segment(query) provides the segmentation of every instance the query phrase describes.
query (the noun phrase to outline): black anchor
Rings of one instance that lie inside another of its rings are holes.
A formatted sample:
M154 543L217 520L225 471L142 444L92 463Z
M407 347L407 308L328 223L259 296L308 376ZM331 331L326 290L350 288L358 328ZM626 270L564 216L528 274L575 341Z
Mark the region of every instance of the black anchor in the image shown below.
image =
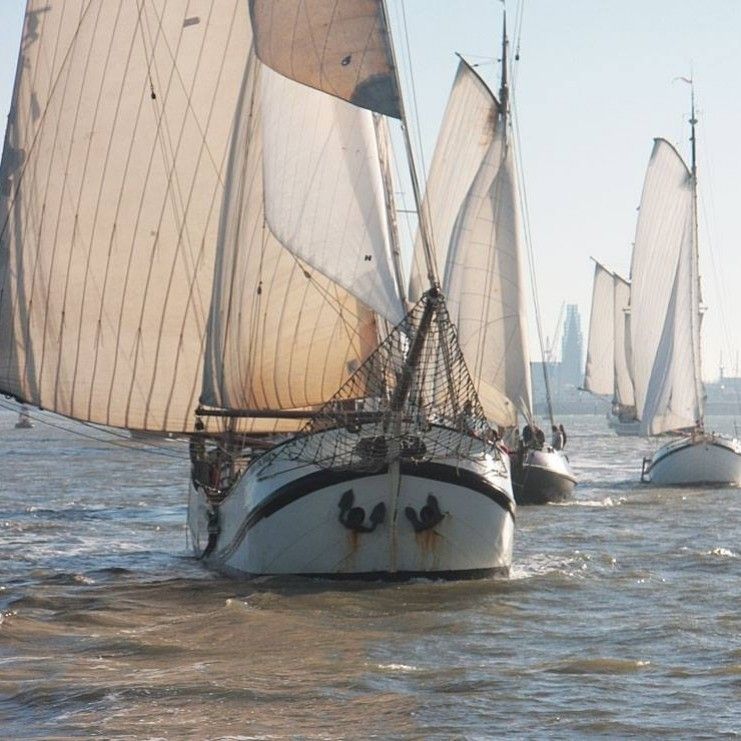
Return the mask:
M383 523L385 518L386 508L383 502L378 503L373 509L370 515L370 525L364 524L366 514L363 508L353 506L354 498L354 494L352 490L347 490L341 497L339 504L339 520L342 525L353 532L364 533L373 532L379 524Z
M417 533L434 528L437 525L444 519L445 514L441 512L437 498L433 494L429 494L427 498L427 503L422 507L418 516L414 508L410 506L405 508L405 514L411 523L414 529Z

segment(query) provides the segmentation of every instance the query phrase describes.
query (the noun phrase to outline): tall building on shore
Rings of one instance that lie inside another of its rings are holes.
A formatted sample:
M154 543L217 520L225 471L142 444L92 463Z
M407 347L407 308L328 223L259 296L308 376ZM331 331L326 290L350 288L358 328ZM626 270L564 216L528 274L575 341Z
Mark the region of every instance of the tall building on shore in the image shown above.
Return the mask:
M572 386L576 388L581 386L583 378L583 337L581 329L581 320L577 304L567 304L566 309L566 315L561 350L561 364L559 378L561 387Z

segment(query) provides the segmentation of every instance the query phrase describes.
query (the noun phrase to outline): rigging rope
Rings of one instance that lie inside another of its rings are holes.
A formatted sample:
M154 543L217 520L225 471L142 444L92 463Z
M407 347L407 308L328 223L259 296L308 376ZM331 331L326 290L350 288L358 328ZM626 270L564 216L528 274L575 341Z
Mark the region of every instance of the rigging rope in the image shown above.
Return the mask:
M535 262L532 233L530 223L529 207L525 182L520 131L516 100L516 89L513 75L513 82L510 95L511 103L511 118L517 146L518 172L517 182L522 206L522 219L527 255L537 333L544 379L548 412L551 424L555 424L543 335ZM519 51L522 29L522 18L524 14L524 0L522 0L519 12L519 27L517 31L515 48Z
M122 431L110 429L104 429L88 422L75 421L80 425L100 433L108 435L117 439L106 439L89 434L65 425L56 423L37 414L29 414L29 419L42 425L68 433L74 436L114 447L119 447L152 455L157 455L185 461L189 455L185 450L181 453L174 451L153 443L139 443L128 436ZM9 402L4 399L0 399L0 408L16 413L20 411L15 402Z

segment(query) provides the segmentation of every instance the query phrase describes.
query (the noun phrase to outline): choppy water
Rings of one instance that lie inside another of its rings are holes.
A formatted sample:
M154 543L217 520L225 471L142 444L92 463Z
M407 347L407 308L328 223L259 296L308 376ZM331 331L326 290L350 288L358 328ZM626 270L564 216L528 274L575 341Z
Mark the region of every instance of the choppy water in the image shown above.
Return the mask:
M437 738L627 736L716 738L741 734L741 490L651 489L637 484L640 458L652 445L639 439L615 438L599 416L567 419L571 459L581 481L573 504L519 509L512 578L477 582L354 586L306 580L235 583L214 576L188 557L184 530L187 468L185 445L177 442L158 442L160 455L143 455L130 444L114 447L37 422L33 430L14 430L15 415L0 411L0 736L7 738L63 738L82 735L140 738L366 738L370 737Z

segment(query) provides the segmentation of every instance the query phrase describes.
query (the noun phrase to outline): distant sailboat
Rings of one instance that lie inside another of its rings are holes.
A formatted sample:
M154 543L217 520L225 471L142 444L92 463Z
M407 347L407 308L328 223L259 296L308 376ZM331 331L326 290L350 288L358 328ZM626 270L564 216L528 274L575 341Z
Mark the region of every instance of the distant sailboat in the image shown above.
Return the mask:
M529 426L534 422L526 322L527 312L524 258L514 145L510 124L506 24L503 38L502 75L499 101L465 60L461 60L439 134L427 184L422 212L429 214L436 262L441 274L452 320L457 328L461 348L487 416L507 439L515 438L520 414ZM518 504L561 500L571 495L576 481L565 454L546 445L513 451L513 486ZM419 293L414 283L424 283L425 267L421 238L417 242L411 294Z
M0 174L0 389L16 398L74 418L143 432L190 433L193 465L188 520L194 551L205 563L231 574L292 574L394 578L415 575L461 578L508 572L511 563L515 509L507 456L498 444L465 363L432 260L424 215L425 288L409 305L398 259L386 118L405 118L382 1L282 2L280 14L268 0L209 2L199 16L164 0L120 4L112 14L102 0L69 0L61 5L30 0Z
M640 435L640 424L636 416L633 387L629 366L630 350L630 329L628 311L630 299L630 283L617 274L610 271L595 260L595 268L584 380L583 388L593 394L612 397L612 408L608 420L609 426L619 435Z
M630 308L633 377L637 412L644 436L673 432L684 436L665 445L643 461L641 480L657 484L741 484L741 446L737 440L706 432L704 428L704 393L701 377L701 297L698 264L696 124L693 90L691 122L692 163L689 169L675 148L664 139L655 139L643 189L631 269L632 278Z

